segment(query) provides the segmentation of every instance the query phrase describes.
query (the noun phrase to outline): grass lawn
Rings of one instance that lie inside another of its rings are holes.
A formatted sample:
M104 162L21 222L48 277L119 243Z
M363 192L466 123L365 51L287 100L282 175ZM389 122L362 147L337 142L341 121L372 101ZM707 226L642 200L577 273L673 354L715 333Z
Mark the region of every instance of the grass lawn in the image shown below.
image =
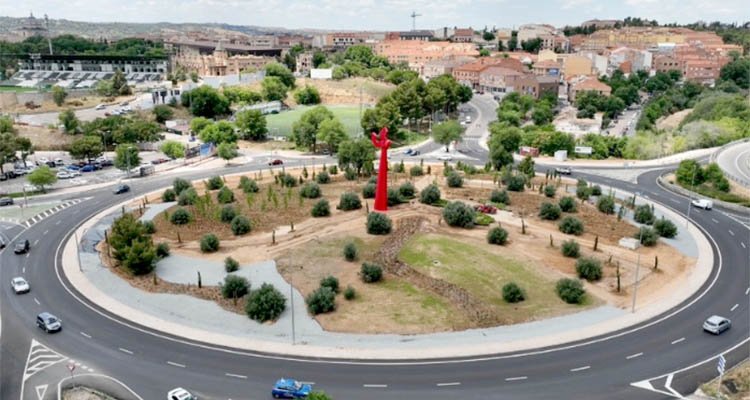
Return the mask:
M30 92L36 92L37 88L22 87L12 86L0 86L0 92L15 92L19 93Z
M282 112L278 114L268 115L266 118L269 135L274 136L290 136L292 132L292 124L299 120L304 112L311 108L310 106L299 106L291 110ZM362 131L360 120L359 105L343 106L331 105L333 106L326 106L342 123L350 136L355 137ZM363 106L363 113L365 108Z
M498 255L484 248L436 234L416 235L402 249L399 255L401 260L431 276L458 285L492 306L510 323L563 313L580 307L566 304L558 298L555 289L555 281L534 270L534 266L506 257ZM502 297L502 286L513 281L522 288L526 295L526 300L516 304L506 303ZM588 305L593 302L589 298Z

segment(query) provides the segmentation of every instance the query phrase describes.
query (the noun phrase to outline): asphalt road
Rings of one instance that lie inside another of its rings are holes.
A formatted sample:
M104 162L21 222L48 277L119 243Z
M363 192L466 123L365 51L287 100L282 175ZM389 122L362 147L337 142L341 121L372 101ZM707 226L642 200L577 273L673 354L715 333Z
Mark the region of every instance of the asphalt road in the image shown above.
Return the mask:
M11 238L17 234L34 242L29 256L18 256L7 250L0 253L0 283L22 274L32 283L32 293L16 296L5 282L0 289L0 306L2 329L0 356L0 399L35 398L29 386L23 398L20 390L32 339L101 373L111 375L130 385L145 399L163 398L167 390L180 385L195 391L203 399L268 399L271 384L282 375L308 381L338 399L405 399L409 398L526 399L660 399L668 396L639 388L630 383L654 378L649 386L668 394L667 378L674 390L687 395L698 383L716 375L714 360L666 377L670 373L708 359L748 339L750 324L748 293L750 286L750 229L718 210L691 212L691 219L709 235L716 258L712 275L703 288L684 304L651 321L604 337L559 347L471 360L449 360L422 362L370 363L348 360L290 359L213 347L209 344L187 342L145 329L134 322L122 321L78 297L60 271L60 247L77 225L121 199L106 188L85 193L92 199L61 211L24 231L15 226L3 232ZM682 214L687 212L688 200L659 188L655 182L660 170L643 174L635 185L587 175L585 179L640 193ZM34 326L34 315L43 310L54 312L65 322L62 333L46 335ZM702 320L714 312L733 319L733 328L719 337L702 333ZM175 175L133 182L134 196L169 184ZM747 342L726 355L730 364L749 356ZM222 169L223 174L259 168L258 164ZM182 175L192 179L214 175L214 170ZM32 376L28 384L42 384ZM296 164L287 159L287 167Z
M717 157L716 161L722 169L736 181L746 187L750 187L750 142L746 141L729 147L722 151Z

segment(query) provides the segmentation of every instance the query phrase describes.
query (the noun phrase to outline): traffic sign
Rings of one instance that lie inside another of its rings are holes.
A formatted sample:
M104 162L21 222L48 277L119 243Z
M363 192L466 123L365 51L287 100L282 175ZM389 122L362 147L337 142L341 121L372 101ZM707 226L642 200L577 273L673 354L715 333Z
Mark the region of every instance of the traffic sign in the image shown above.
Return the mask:
M725 359L723 356L724 355L720 355L718 359L717 368L718 372L723 375L725 371L726 360Z
M71 363L69 363L67 367L68 367L69 371L72 373L75 369L76 368L75 364Z

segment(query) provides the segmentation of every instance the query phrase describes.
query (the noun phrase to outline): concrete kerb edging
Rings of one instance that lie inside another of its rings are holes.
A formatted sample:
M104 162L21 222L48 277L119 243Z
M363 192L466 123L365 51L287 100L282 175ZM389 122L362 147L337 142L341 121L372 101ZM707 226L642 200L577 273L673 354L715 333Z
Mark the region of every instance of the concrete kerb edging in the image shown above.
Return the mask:
M683 196L690 198L707 198L707 196L703 196L697 193L684 188L665 180L663 176L659 176L657 180L659 184L667 190L671 191ZM714 204L733 211L741 213L749 212L750 208L745 207L740 205L723 201L715 198L711 198Z
M421 335L408 335L409 341L399 341L391 346L372 349L304 345L250 338L244 338L206 331L161 319L115 300L90 283L85 274L78 268L77 254L78 248L72 235L64 245L62 261L62 269L71 285L83 296L93 303L117 317L112 317L88 305L92 310L108 318L142 332L179 342L227 352L240 353L251 353L255 356L281 358L303 357L308 358L375 360L426 360L438 358L474 357L478 359L516 357L526 354L544 353L603 341L624 335L664 321L696 301L690 303L656 320L635 328L626 329L664 313L681 304L698 291L711 275L714 257L709 240L691 221L686 229L696 242L699 252L695 268L688 274L685 285L681 286L666 299L655 300L648 304L637 305L638 313L630 313L591 325L584 329L577 329L556 334L508 342L497 342L427 348L410 346L410 343L418 342ZM102 218L136 199L132 199L111 207L83 223L77 230L79 238ZM684 217L655 202L655 209L674 221L681 221ZM498 354L522 351L527 353L502 356ZM553 346L558 348L534 351L534 349ZM619 189L612 189L629 196L633 194ZM161 192L163 188L146 194L151 195ZM131 321L149 329L143 329ZM580 342L573 345L565 345L573 342Z
M99 374L79 374L72 377L65 377L58 382L57 393L57 400L62 400L62 394L63 390L78 387L85 387L97 390L121 400L144 400L140 396L122 382L110 376ZM110 386L105 387L101 384L102 380L114 383L114 387Z
M746 142L750 142L750 138L744 138L726 144L722 146L716 151L712 154L710 158L710 162L716 162L720 154L728 148ZM742 178L738 177L731 173L727 171L722 169L725 175L730 179L740 184L745 186L750 185L750 182Z

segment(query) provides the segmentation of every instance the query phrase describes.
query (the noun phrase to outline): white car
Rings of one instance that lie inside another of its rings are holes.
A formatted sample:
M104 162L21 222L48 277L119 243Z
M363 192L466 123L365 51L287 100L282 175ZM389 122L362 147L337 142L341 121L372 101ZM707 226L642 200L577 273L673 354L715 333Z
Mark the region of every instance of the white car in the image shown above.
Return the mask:
M65 172L67 172L71 178L81 176L81 172L77 170L69 170Z
M58 179L67 179L72 178L71 174L67 171L63 170L59 171L58 171L56 175Z
M46 157L39 157L37 160L37 164L39 165L43 164L47 164L49 161L50 160Z
M30 286L26 280L24 278L20 277L16 277L11 280L11 285L13 289L16 294L28 293L30 290Z
M197 400L198 398L186 390L182 388L175 388L168 392L167 400Z
M454 158L449 154L442 154L438 156L437 159L443 161L450 161Z
M711 210L714 203L710 200L704 199L696 199L691 202L694 207L701 208L705 210Z
M106 105L102 104L98 104L95 108L95 110L102 110L106 108Z
M703 330L714 334L718 335L727 330L731 328L731 321L728 319L717 315L713 315L706 320L703 325Z
M59 166L63 166L64 164L64 160L61 158L55 158L54 161L55 165Z

